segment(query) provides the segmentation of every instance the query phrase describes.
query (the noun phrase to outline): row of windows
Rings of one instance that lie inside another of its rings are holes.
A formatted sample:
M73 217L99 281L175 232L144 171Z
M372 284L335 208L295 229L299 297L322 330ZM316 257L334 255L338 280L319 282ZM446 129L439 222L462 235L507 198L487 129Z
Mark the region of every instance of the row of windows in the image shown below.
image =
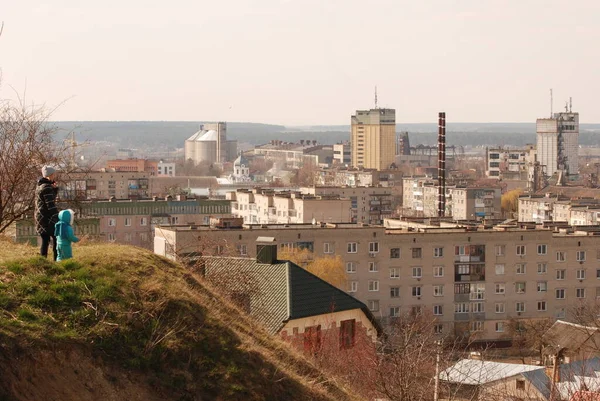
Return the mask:
M358 242L347 242L347 253L358 253ZM527 245L516 245L516 256L526 256L527 252ZM414 259L422 258L423 255L422 248L411 248L411 257ZM495 248L495 256L506 256L506 245L497 245ZM368 253L378 253L380 249L378 242L369 242L368 249ZM433 247L433 258L440 258L444 256L444 247ZM545 244L539 244L537 247L537 255L548 255L548 246ZM401 258L401 248L390 248L390 258ZM564 251L556 251L556 260L560 262L566 261L568 254ZM576 261L586 261L586 250L576 251ZM469 255L465 246L456 246L455 255ZM334 253L335 249L333 244L329 243L324 243L324 253Z
M526 274L527 270L527 266L526 262L521 264L515 264L515 273L519 275ZM555 276L556 280L565 280L567 275L567 269L555 269ZM579 280L584 280L587 276L587 269L575 269L575 278ZM548 273L548 268L547 263L537 263L537 274L543 275ZM495 264L495 275L505 275L505 264ZM600 279L600 269L596 269L596 278Z
M412 278L422 278L423 268L419 266L411 266L412 274ZM357 272L357 267L359 265L355 262L346 262L346 273L353 274ZM433 266L433 277L444 277L444 266ZM389 278L400 278L400 267L393 267L389 269ZM379 272L379 265L375 262L368 262L368 272Z

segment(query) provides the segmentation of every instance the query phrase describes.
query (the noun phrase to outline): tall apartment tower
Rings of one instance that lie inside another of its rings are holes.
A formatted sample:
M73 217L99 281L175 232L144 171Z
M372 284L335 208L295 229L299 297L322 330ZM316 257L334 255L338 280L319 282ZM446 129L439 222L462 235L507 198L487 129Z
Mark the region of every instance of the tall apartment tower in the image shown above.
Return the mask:
M351 135L352 157L352 166L359 167L370 168L380 170L388 169L391 164L395 161L396 145L395 123L395 110L375 108L368 110L357 110L355 115L351 116Z
M570 106L565 106L565 112L554 113L552 118L543 118L537 119L536 125L537 143L537 158L541 166L543 166L546 175L551 176L556 172L561 172L571 175L577 175L579 168L578 154L579 120L579 113L572 112Z

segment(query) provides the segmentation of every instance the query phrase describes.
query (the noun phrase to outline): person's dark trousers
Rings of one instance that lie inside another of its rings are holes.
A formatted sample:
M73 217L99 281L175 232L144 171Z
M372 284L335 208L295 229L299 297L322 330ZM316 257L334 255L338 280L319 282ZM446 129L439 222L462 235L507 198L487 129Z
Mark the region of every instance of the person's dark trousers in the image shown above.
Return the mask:
M56 237L45 233L44 234L40 234L42 241L40 249L40 253L42 257L47 257L48 253L48 250L50 242L52 242L53 252L53 258L55 262L57 258L56 239Z

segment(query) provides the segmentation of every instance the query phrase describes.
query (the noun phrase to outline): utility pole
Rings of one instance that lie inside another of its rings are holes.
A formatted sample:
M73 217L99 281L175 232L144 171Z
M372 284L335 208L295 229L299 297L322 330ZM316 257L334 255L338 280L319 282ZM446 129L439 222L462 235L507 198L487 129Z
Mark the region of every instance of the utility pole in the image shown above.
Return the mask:
M435 374L434 395L434 401L438 401L439 399L439 367L440 359L441 347L442 343L441 340L439 340L435 342L436 346L436 357Z

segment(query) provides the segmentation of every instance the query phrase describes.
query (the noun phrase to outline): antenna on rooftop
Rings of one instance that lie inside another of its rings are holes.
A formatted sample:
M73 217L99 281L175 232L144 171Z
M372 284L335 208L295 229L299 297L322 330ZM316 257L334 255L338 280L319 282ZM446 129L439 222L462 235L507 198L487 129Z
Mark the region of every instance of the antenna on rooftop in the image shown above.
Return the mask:
M553 91L551 87L550 90L550 108L551 112L550 114L550 118L552 118L553 114Z
M565 102L565 112L569 112L569 102Z
M375 94L374 98L375 102L375 109L379 108L378 107L377 91L377 86L375 86Z
M569 100L569 112L572 112L572 97L570 97Z

